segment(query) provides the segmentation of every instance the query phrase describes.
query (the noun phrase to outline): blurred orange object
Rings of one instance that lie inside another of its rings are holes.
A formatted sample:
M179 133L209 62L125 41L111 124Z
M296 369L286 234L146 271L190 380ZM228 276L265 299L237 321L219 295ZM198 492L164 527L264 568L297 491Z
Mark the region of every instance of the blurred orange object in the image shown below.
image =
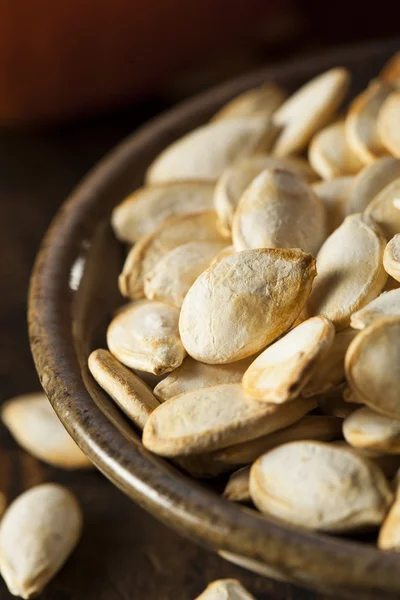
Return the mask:
M0 9L0 123L19 123L67 118L99 111L111 106L121 105L156 88L166 79L188 65L194 64L233 44L237 47L251 30L251 26L269 11L274 0L90 0L34 0L30 2L17 2L13 0L1 0Z

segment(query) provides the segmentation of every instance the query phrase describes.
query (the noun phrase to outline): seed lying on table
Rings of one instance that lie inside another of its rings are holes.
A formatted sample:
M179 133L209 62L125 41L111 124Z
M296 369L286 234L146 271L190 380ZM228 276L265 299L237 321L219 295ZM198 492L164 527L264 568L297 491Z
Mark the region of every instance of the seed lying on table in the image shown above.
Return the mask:
M235 248L240 251L249 248L300 248L315 255L326 238L325 213L323 205L317 196L301 177L290 172L278 169L266 169L257 176L243 194L236 209L232 224L232 236Z
M43 392L20 395L10 400L3 405L1 412L1 418L16 440L24 449L37 458L47 463L57 467L69 470L92 467L92 463L80 449L62 425L51 405L47 397Z
M234 98L221 108L214 116L212 121L242 117L258 116L271 117L278 107L282 104L286 97L286 91L281 87L274 83L269 83L247 91Z
M218 227L222 234L228 237L231 235L232 221L235 211L241 197L246 189L250 184L260 173L266 169L276 168L294 173L310 183L316 179L316 175L309 165L304 159L297 157L278 157L271 155L259 154L255 154L238 161L224 171L218 181L215 187L214 200L214 204L218 217Z
M253 596L249 593L245 589L238 580L232 579L220 579L222 580L217 580L209 584L204 592L194 600L255 600Z
M379 525L383 520L393 498L391 489L381 470L372 463L347 450L324 443L304 441L286 444L272 450L258 459L252 466L250 474L250 493L253 501L261 511L304 528L334 532L352 531L366 526Z
M19 496L8 508L0 524L0 572L12 594L29 600L39 594L62 566L76 545L81 534L82 526L82 517L81 510L74 496L67 489L55 484L44 484L33 488Z
M400 289L396 289L383 293L360 310L352 314L350 323L352 328L359 329L363 329L378 319L387 316L400 316ZM385 258L388 246L386 248L384 258L384 265L387 271L387 263L385 266Z
M240 384L225 384L200 389L183 394L162 404L150 415L143 432L143 443L149 449L163 456L174 457L207 452L255 438L285 427L297 421L317 405L312 399L296 399L284 405L269 404L257 401L245 393Z
M387 245L384 253L383 262L385 269L390 276L393 277L396 281L400 281L400 234L396 234L390 241ZM398 306L399 310L400 310L400 305ZM397 294L396 298L399 296Z
M112 354L126 366L160 375L173 370L181 364L186 354L179 335L178 323L179 317L179 310L160 302L154 302L143 300L131 304L116 315L108 327L107 336L107 344Z
M315 274L315 262L312 256L299 250L273 249L261 249L239 252L213 265L200 276L193 285L186 296L182 306L179 324L180 335L184 346L189 355L200 361L212 364L222 364L237 361L257 352L277 338L291 326L303 308L309 294Z
M92 352L89 357L88 365L92 375L97 382L113 399L129 418L133 420L140 429L143 429L148 417L151 413L159 404L152 392L145 382L117 360L108 350L99 349Z
M174 142L161 153L150 166L146 174L146 183L150 184L159 183L164 183L176 180L199 180L216 181L225 169L236 160L257 152L270 150L279 129L268 117L258 117L254 116L219 120L200 127Z
M298 396L309 380L318 361L327 355L334 339L335 331L331 322L323 317L315 317L305 321L291 330L284 336L264 350L249 367L243 377L243 387L246 392L261 401L282 404Z
M324 179L328 180L348 175L354 175L363 167L363 163L350 147L346 138L345 127L344 121L337 121L321 130L312 140L309 149L309 161L314 170Z

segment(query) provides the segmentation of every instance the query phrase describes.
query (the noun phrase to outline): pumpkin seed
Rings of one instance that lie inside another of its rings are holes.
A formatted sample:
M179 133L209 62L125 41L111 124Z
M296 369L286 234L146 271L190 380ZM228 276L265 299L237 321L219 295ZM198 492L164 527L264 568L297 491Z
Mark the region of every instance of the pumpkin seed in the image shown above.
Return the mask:
M321 202L308 185L299 177L290 172L277 169L266 169L257 176L248 187L240 200L233 218L232 227L232 234L234 245L237 250L243 250L249 248L300 248L315 255L326 237L325 216L324 208Z
M220 579L222 580L217 580L208 585L205 591L194 600L255 600L253 596L249 593L245 589L238 580L232 579Z
M331 233L340 226L346 216L347 206L347 202L355 182L355 178L350 176L339 177L339 178L322 181L313 184L312 189L322 203L325 209L327 233Z
M256 116L271 117L276 110L286 98L286 93L280 85L271 82L249 90L235 97L222 107L213 117L212 122L224 119L228 119L242 117L249 117Z
M174 457L208 452L261 436L294 423L316 406L313 400L296 399L284 405L278 405L259 402L246 394L240 384L226 384L200 389L183 394L162 404L150 415L143 432L143 444L150 450L163 456Z
M400 281L400 235L396 234L390 241L387 245L384 253L383 262L386 272L397 281Z
M308 154L310 164L320 177L328 180L358 173L363 166L363 162L359 158L353 151L349 145L346 138L344 121L340 120L333 123L318 132L311 141Z
M346 440L349 444L356 447L365 448L391 454L400 454L400 421L378 414L366 406L355 411L344 421L343 428L343 433Z
M41 460L56 467L70 470L84 468L92 468L92 463L80 449L64 428L53 409L47 397L43 392L20 395L11 399L3 405L1 413L2 420L18 443L22 447L32 455Z
M22 494L8 508L0 524L0 571L11 593L28 600L41 593L47 584L60 569L76 545L81 534L82 526L82 513L77 501L71 492L59 485L53 484L44 484L35 487Z
M385 285L387 278L382 262L385 245L385 239L374 224L360 215L352 215L347 217L340 227L330 235L322 247L317 258L317 268L318 272L308 304L309 315L322 315L330 319L335 325L338 330L349 326L351 314L359 309L377 296Z
M249 367L243 377L243 387L247 393L261 401L282 404L298 396L309 380L318 361L327 355L334 339L335 331L331 322L323 317L316 317L307 320L291 330L261 353Z
M186 354L179 335L178 323L180 310L162 303L143 300L131 304L116 316L109 325L107 332L107 343L110 351L120 362L129 367L146 371L159 375L173 370L181 364Z
M246 466L241 468L237 471L230 475L229 479L225 487L223 494L224 497L231 501L238 502L251 502L249 487L250 470L250 466Z
M393 156L400 157L400 92L396 91L391 93L385 101L382 106L378 116L378 130L381 141L385 147Z
M274 147L274 153L279 156L284 156L302 151L306 146L314 134L332 118L342 101L347 91L350 81L350 74L345 68L334 68L316 77L304 85L283 103L273 116L274 122L284 128Z
M347 202L347 214L363 212L374 198L390 183L400 176L400 160L390 157L384 157L363 168L356 177Z
M298 526L310 529L331 532L343 532L355 530L368 526L379 525L383 520L393 498L391 489L381 470L372 462L342 448L321 442L304 441L285 444L270 451L259 458L253 465L250 472L250 492L253 502L261 511Z
M398 198L400 193L400 177L386 186L371 202L366 209L364 214L373 220L380 228L387 239L390 239L400 232L400 212L393 203L394 199Z
M315 273L315 262L312 256L299 250L277 249L259 249L239 252L213 265L200 276L189 290L182 305L179 324L181 339L188 354L197 360L211 364L223 364L236 361L256 353L268 344L272 342L289 328L302 310L307 299Z
M400 316L400 289L395 289L388 292L383 293L363 308L352 315L350 325L355 329L363 329L378 319L385 316ZM385 264L385 254L384 256L384 266Z
M124 412L142 430L149 415L159 404L151 390L144 381L127 368L122 365L111 353L106 350L98 349L91 353L88 360L88 364L91 374L100 386L105 390Z

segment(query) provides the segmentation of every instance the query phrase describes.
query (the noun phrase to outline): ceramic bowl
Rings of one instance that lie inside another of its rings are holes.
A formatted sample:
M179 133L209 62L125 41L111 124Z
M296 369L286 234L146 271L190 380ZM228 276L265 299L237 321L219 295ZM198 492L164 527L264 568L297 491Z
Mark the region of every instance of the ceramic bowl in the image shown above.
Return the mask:
M400 47L399 39L386 42L346 48L321 56L315 56L274 67L262 69L224 84L182 104L149 123L120 144L95 167L61 208L47 233L36 261L31 283L29 307L30 342L40 380L56 412L69 433L105 476L140 505L165 523L230 560L262 574L308 586L338 597L359 598L400 598L400 554L380 552L371 544L304 531L270 521L253 510L228 502L211 488L180 472L165 460L151 454L142 446L140 437L116 406L97 385L88 372L87 359L92 349L105 346L105 330L113 312L122 302L116 284L123 257L123 249L112 236L109 219L112 208L142 183L146 167L165 146L188 131L207 121L218 108L238 93L272 79L292 91L313 76L330 67L341 65L349 67L354 74L352 94L366 85L369 79L376 76L385 60Z

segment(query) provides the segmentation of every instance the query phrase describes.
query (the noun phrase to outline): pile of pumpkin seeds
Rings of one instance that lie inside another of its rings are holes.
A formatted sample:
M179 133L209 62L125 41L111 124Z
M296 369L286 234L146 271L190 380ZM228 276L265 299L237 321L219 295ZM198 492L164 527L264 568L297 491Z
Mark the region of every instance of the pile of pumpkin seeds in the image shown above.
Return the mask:
M304 528L338 534L376 529L379 548L400 550L400 496L395 475L400 462L400 52L343 111L351 76L346 68L336 67L312 79L290 96L274 82L235 97L207 123L169 145L147 169L145 184L113 209L112 224L116 237L129 248L119 279L119 288L127 303L116 314L107 328L107 348L93 351L88 364L93 377L142 431L145 448L172 461L195 477L212 477L231 473L223 496L232 501L250 503L269 518ZM151 387L142 380L148 373L154 377Z

